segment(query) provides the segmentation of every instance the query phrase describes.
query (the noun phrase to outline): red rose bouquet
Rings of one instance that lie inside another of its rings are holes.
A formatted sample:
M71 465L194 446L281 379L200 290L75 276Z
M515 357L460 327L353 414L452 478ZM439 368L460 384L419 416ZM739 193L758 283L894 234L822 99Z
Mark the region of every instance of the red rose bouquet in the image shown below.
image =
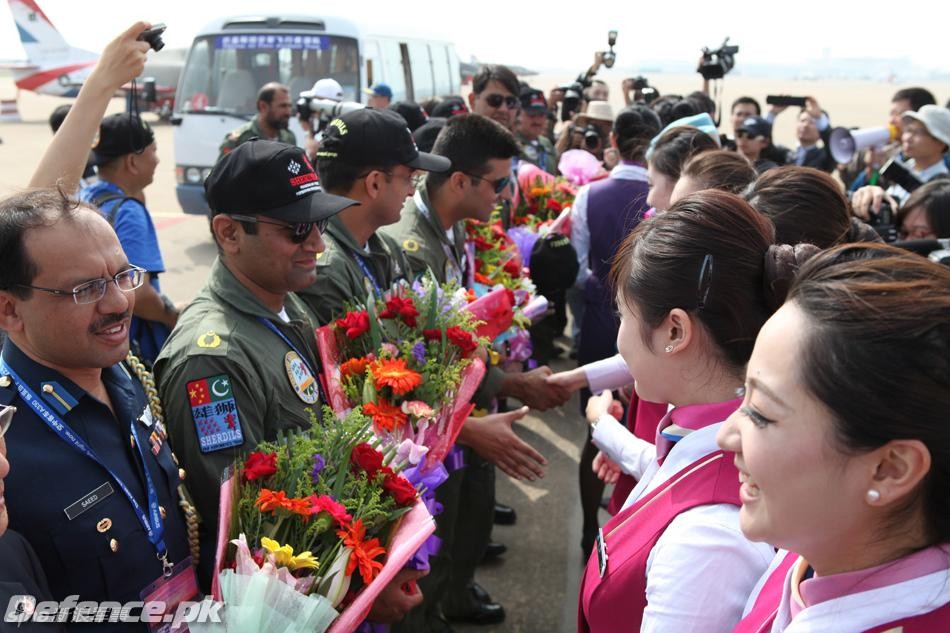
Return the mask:
M467 308L468 298L466 291L453 285L440 286L429 276L412 285L400 284L381 297L369 296L365 304L355 306L333 324L317 329L317 337L329 399L334 411L341 415L355 407L361 407L385 447L392 447L416 466L424 457L426 467L441 462L452 446L464 420L471 411L470 401L484 374L484 363L476 357L476 349L486 341L480 335L481 321Z
M368 418L357 407L348 415L325 426L315 422L308 431L298 431L261 444L244 461L235 465L235 473L222 488L214 598L225 602L227 631L352 631L366 617L373 600L434 531L434 524L414 484L401 473L409 462L392 450L382 453ZM333 413L327 409L325 420L333 420Z

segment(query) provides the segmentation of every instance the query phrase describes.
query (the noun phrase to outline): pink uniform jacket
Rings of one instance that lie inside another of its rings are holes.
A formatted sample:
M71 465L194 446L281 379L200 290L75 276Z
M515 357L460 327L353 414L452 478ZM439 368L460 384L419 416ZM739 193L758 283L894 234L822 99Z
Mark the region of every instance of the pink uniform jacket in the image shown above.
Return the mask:
M740 505L738 475L731 454L718 451L701 457L609 521L603 531L606 544L607 562L605 574L601 578L596 547L589 560L582 580L578 618L578 631L582 633L613 632L622 621L624 630L639 630L643 612L646 606L647 562L651 551L669 524L680 514L694 507L713 504Z
M773 570L760 589L751 609L733 631L733 633L771 633L781 601L787 585L790 571L800 557L796 554L789 552ZM945 633L950 631L950 602L941 607L926 613L911 616L892 621L865 629L865 633Z

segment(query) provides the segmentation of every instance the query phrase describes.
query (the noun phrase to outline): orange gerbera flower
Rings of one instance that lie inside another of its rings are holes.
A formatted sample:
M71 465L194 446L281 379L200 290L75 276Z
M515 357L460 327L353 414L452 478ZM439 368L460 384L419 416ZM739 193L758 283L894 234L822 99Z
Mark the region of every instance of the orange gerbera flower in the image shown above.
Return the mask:
M401 396L411 391L422 383L422 376L406 366L405 359L383 359L373 363L372 368L376 388L380 389L385 386L389 386L395 395Z
M370 402L363 405L363 412L371 417L376 428L381 431L392 431L398 426L405 424L408 420L408 415L398 407L393 405L385 399L380 398L378 403L374 403Z
M358 566L362 578L365 584L369 584L376 576L383 567L383 563L374 559L386 553L385 549L381 547L378 537L365 541L365 527L361 519L356 519L347 527L337 531L337 535L343 540L344 545L352 550L352 551L345 573L349 577Z
M345 380L352 376L359 376L363 374L370 362L369 358L364 357L362 358L352 358L343 363L340 368L341 380Z
M290 498L282 491L273 491L266 489L262 489L256 501L256 504L262 512L276 512L279 510L285 510L289 512L298 514L309 519L311 506L309 498Z

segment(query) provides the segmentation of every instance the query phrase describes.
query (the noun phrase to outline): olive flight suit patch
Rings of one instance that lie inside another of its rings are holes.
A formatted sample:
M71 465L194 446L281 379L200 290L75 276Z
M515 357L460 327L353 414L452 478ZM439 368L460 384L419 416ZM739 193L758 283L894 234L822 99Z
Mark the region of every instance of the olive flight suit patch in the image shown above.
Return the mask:
M231 378L223 374L188 382L186 387L201 452L208 453L242 445L244 440L236 404L231 386Z

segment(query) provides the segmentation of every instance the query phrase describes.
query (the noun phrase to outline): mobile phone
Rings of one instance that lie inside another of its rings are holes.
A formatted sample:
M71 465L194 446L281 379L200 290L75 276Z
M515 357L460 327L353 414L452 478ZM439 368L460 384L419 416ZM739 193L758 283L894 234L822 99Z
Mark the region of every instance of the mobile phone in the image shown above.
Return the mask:
M785 106L791 106L806 107L806 97L798 97L783 95L769 95L765 98L768 105Z

